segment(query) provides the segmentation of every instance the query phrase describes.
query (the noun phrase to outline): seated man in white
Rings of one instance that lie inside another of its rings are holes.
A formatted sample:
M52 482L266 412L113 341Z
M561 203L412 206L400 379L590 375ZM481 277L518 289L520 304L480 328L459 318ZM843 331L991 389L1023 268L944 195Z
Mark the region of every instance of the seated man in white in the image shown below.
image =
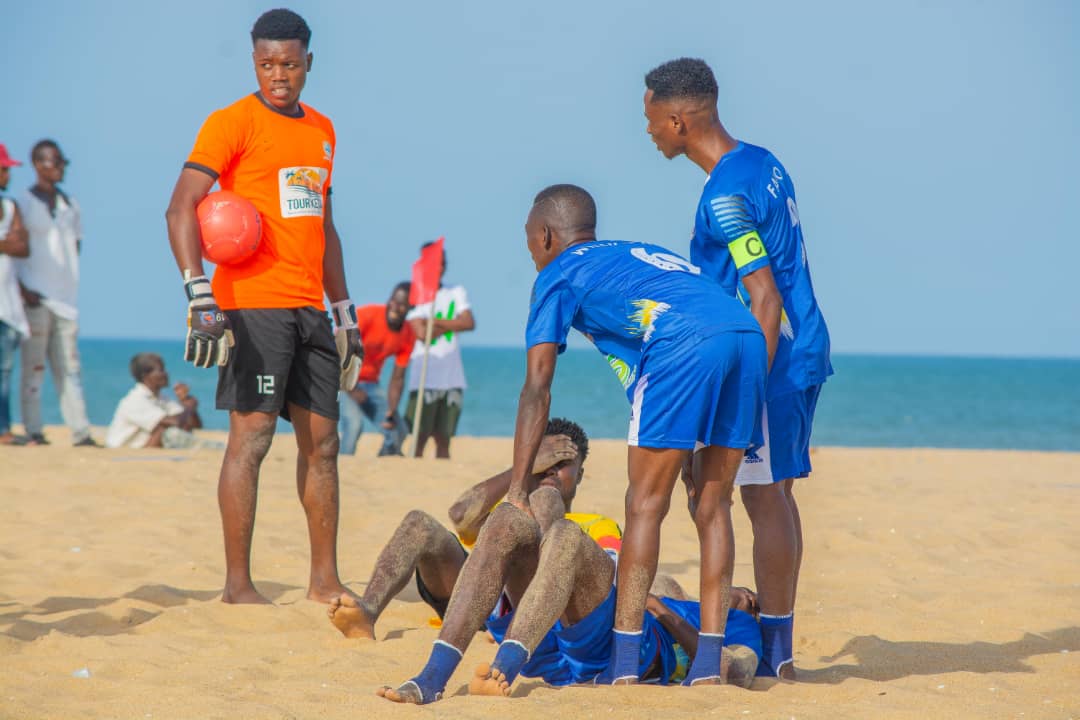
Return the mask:
M107 432L104 445L109 448L129 448L160 447L174 449L192 447L198 442L191 431L202 427L202 422L197 410L197 400L190 393L187 384L177 383L173 388L177 401L166 399L159 394L170 383L162 357L154 353L138 353L130 361L130 372L137 383L119 404Z

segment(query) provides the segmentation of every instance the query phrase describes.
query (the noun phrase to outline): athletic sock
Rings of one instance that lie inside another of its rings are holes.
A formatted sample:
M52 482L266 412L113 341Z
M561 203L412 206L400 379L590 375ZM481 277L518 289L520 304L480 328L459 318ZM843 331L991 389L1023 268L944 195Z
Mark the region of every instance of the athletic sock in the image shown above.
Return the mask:
M699 632L697 650L691 666L682 684L687 687L701 680L721 677L721 663L724 634L716 634Z
M762 636L763 654L757 670L757 676L778 677L781 667L785 664L792 662L793 656L793 614L778 616L761 614L759 618Z
M437 640L433 644L432 652L426 665L420 673L410 681L419 688L421 696L421 704L426 704L440 699L450 677L456 669L462 657L462 652L445 641Z
M490 668L499 670L506 678L508 684L512 684L529 658L529 653L523 644L515 640L504 640L500 645Z
M612 683L621 679L630 679L637 680L639 676L639 658L642 635L642 631L630 632L613 630L613 638L611 659L607 671L601 675L602 682Z

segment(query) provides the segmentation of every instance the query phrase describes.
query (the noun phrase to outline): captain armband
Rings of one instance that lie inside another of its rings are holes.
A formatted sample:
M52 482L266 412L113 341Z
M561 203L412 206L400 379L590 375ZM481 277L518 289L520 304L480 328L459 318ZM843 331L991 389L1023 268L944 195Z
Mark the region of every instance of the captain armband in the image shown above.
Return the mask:
M740 269L751 263L763 258L769 258L760 236L755 229L728 243L728 249L734 261L736 268Z

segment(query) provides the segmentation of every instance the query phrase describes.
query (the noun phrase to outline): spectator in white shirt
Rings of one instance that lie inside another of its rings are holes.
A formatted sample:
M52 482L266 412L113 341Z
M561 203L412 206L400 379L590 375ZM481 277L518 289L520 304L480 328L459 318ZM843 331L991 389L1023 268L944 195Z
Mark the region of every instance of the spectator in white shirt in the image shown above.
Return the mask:
M41 140L32 148L31 157L37 176L37 183L25 193L20 202L29 236L30 256L18 262L17 269L31 334L22 343L21 409L23 422L32 444L47 444L43 431L41 396L47 358L60 399L61 411L76 446L98 446L91 436L83 395L77 337L78 326L77 297L79 273L78 257L81 244L81 224L78 204L57 186L63 181L68 161L53 140Z
M11 376L15 357L21 337L25 337L30 333L24 311L12 258L25 257L28 252L27 233L17 206L12 198L0 197L0 445L14 445L20 442L11 432L10 398ZM10 168L23 164L12 159L4 145L0 143L0 192L6 192L10 178Z
M406 412L406 420L410 428L414 428L419 382L424 356L424 340L427 328L427 319L434 313L432 338L428 353L420 427L413 452L416 457L422 456L428 439L433 437L436 447L436 458L448 459L451 439L456 433L458 423L463 407L463 399L466 383L458 335L475 329L475 321L464 286L445 286L440 283L446 271L446 259L444 253L439 285L434 302L418 305L406 316L417 337L409 367L409 395ZM432 244L424 243L422 249Z
M161 392L170 382L161 356L154 353L138 353L130 361L130 371L137 384L120 402L106 434L105 445L109 448L127 448L162 447L171 449L193 447L197 442L191 431L203 427L197 409L198 404L185 383L177 383L173 388L177 401L169 400L161 396Z

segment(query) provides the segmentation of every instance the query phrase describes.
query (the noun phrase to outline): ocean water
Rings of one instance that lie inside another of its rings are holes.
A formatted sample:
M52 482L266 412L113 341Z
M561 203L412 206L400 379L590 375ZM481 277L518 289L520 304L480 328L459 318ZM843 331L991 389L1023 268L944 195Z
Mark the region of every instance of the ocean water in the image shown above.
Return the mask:
M819 403L813 438L814 445L983 448L1080 451L1080 359L1018 359L839 355L833 357L836 374L827 382ZM133 353L155 351L164 357L172 381L186 381L200 400L203 420L208 428L226 429L227 413L213 409L216 371L195 369L182 361L182 343L167 341L83 339L81 343L83 382L91 423L107 426L117 403L133 383L126 368ZM590 349L570 349L560 357L553 389L552 414L576 419L592 437L624 438L630 410L620 385L600 354ZM520 349L464 347L463 354L469 386L459 430L463 435L512 436L518 395L524 375L525 353ZM44 411L47 424L62 423L51 378L46 384ZM18 400L11 402L18 423ZM18 385L18 367L12 384Z

